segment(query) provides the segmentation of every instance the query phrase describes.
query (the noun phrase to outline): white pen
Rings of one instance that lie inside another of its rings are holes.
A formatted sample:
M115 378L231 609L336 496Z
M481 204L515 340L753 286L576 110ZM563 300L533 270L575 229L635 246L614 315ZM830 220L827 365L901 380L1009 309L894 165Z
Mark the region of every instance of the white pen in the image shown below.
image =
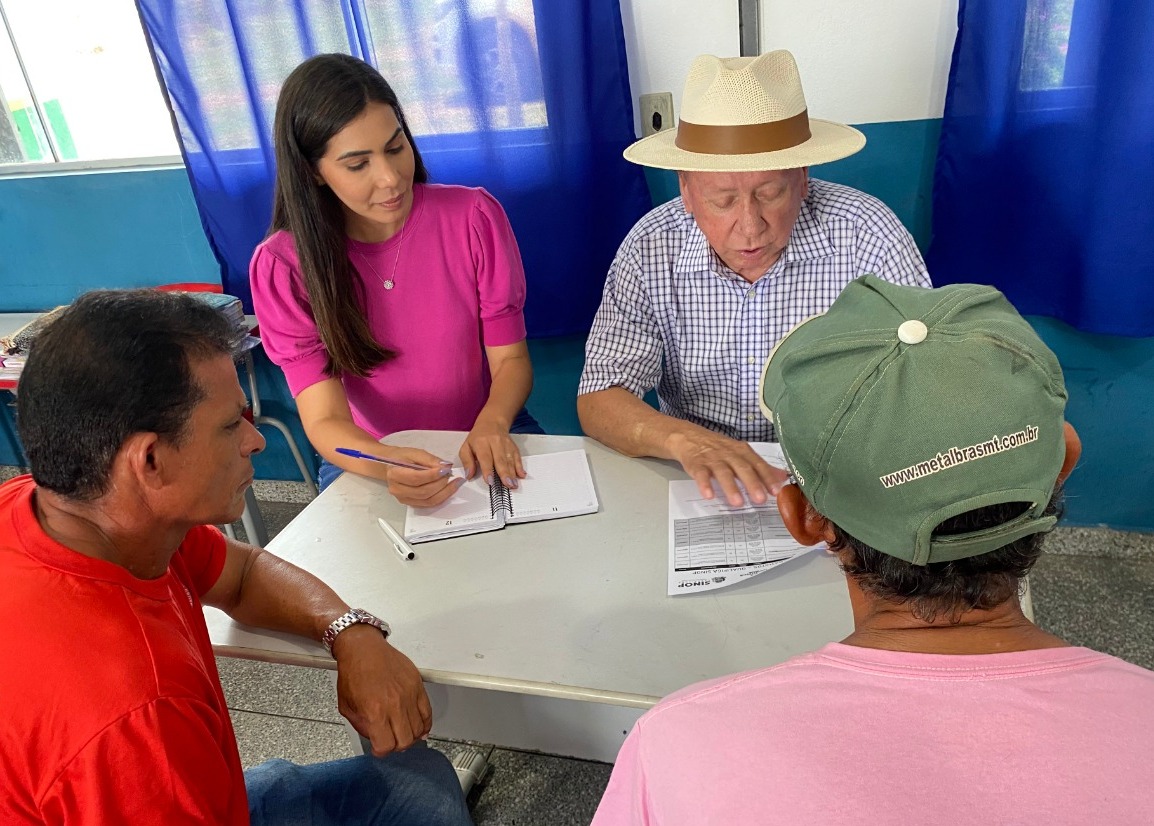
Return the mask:
M415 553L401 535L397 533L393 527L388 522L382 518L378 518L377 521L379 526L392 542L394 548L400 557L404 560L413 560L415 557Z

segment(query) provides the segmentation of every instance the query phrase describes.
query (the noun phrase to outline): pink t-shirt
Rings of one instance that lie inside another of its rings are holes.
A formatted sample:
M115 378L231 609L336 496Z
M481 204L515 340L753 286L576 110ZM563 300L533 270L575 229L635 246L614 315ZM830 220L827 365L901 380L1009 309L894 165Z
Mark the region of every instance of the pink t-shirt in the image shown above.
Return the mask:
M484 189L418 183L404 231L379 244L348 240L349 256L365 283L369 327L376 340L399 355L364 378L346 375L341 378L355 423L377 438L405 429L469 430L488 397L491 380L483 347L513 344L524 339L525 276L516 241L502 207ZM250 265L250 283L262 341L271 360L282 368L293 396L326 378L327 353L318 333L291 234L280 230L257 247ZM392 278L395 288L386 291L382 282Z
M909 654L834 644L775 667L701 683L671 695L642 717L623 744L593 826L628 824L824 824L1152 824L1154 815L1154 673L1089 649L1075 647L975 656Z

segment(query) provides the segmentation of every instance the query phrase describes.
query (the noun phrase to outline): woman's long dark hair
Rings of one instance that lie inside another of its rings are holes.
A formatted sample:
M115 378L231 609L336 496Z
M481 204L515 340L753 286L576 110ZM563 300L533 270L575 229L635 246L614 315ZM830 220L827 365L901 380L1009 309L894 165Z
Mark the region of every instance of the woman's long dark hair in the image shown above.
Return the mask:
M303 62L287 78L278 97L274 127L276 170L273 217L269 234L284 229L292 234L316 326L330 358L326 369L330 376L350 374L362 377L396 355L373 338L366 318L364 285L348 257L345 221L341 203L328 187L316 185L316 169L330 139L373 102L390 105L412 148L415 163L413 183L426 183L428 175L395 93L376 69L356 58L343 54L322 54Z

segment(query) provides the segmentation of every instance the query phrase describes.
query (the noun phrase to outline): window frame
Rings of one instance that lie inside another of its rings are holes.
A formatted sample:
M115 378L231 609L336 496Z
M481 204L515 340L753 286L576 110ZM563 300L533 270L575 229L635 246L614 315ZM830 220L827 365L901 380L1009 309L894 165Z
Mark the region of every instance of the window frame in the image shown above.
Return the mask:
M71 174L87 172L125 171L176 168L185 168L184 158L180 155L158 156L93 160L71 160L51 162L40 161L23 163L0 164L0 178L22 176L39 176L55 174Z
M0 163L0 178L39 176L57 174L72 174L93 171L128 171L132 170L182 167L186 164L181 154L169 155L139 156L120 158L53 160L42 160L18 163ZM11 47L41 128L47 132L43 107L29 76L23 58L20 47L3 5L4 0L0 0L0 32ZM170 121L177 146L181 147L181 140L172 121L170 111ZM157 80L168 108L167 94L158 75ZM55 146L50 145L50 150L55 158L56 152ZM0 99L0 105L7 105L6 100ZM51 144L52 138L46 137Z

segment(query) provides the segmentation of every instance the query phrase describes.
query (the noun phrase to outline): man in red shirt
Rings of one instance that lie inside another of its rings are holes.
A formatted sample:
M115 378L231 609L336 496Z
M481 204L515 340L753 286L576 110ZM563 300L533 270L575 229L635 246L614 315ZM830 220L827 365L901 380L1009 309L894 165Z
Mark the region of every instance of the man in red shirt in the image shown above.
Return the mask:
M238 519L253 472L250 458L265 442L244 415L247 405L231 358L229 325L217 311L188 296L150 291L102 291L84 295L38 336L21 379L18 406L20 431L33 472L0 486L0 660L4 665L0 693L0 822L7 823L326 823L471 823L454 771L444 757L421 742L431 727L431 708L415 665L387 641L388 625L348 605L318 579L260 549L227 539L211 526ZM337 661L340 709L371 745L373 755L304 767L277 760L243 773L202 612L202 603L219 607L243 623L323 640Z

